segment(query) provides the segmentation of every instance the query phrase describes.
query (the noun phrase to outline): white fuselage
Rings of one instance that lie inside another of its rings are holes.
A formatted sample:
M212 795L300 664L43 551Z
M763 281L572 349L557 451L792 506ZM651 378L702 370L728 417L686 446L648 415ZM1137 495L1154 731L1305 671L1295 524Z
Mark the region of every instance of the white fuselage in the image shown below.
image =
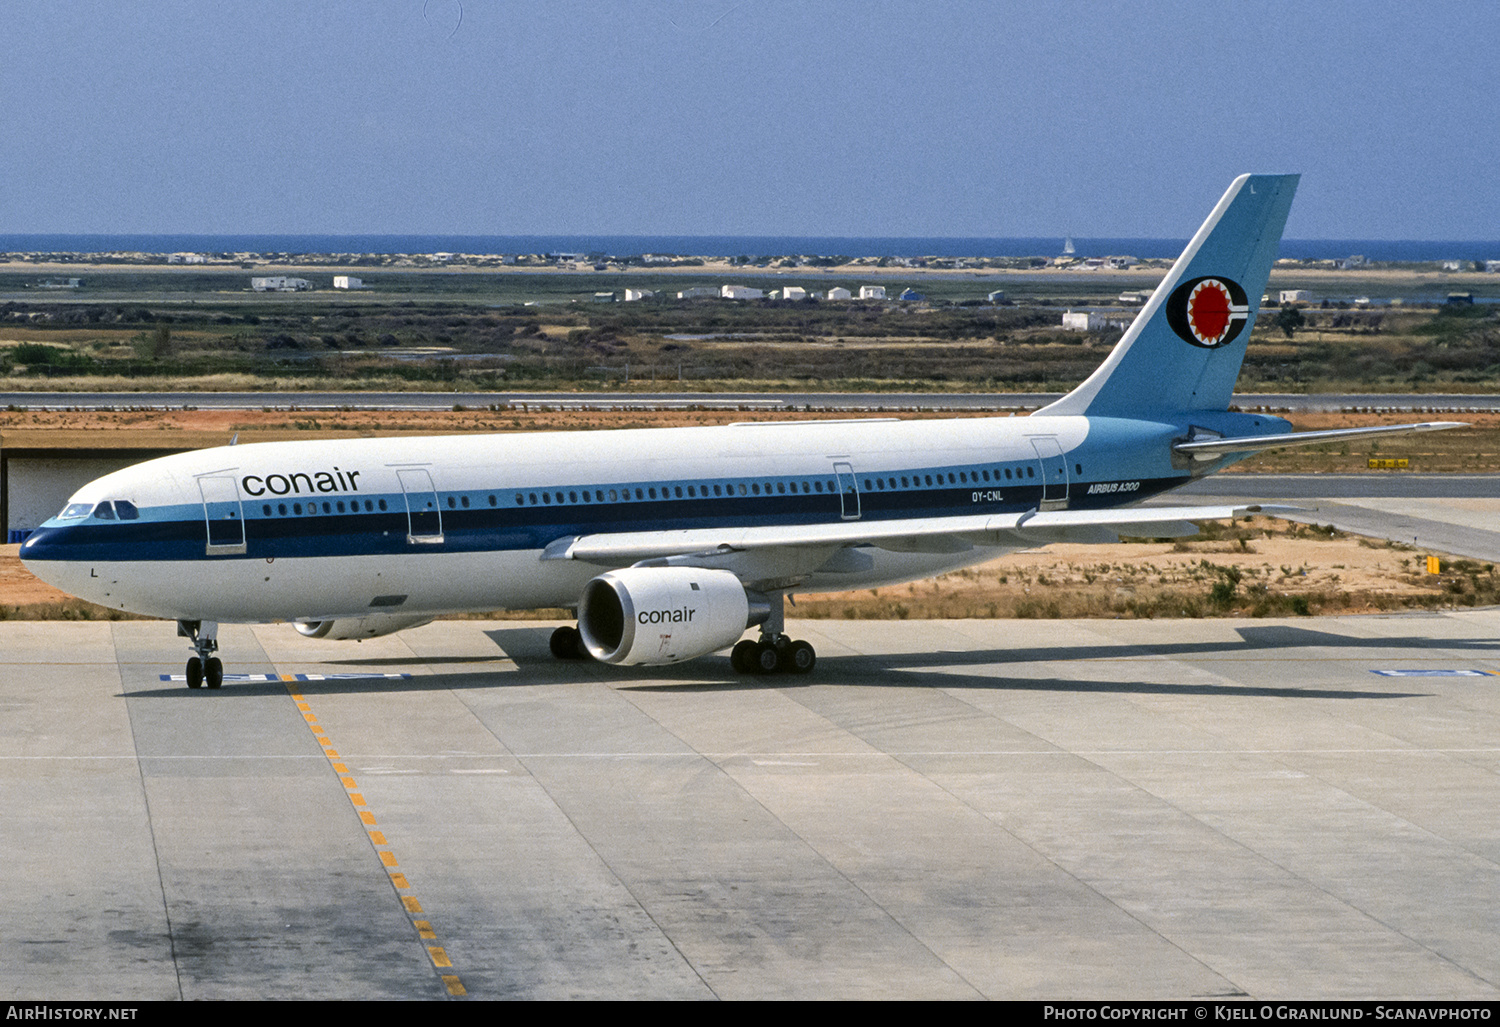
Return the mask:
M1119 468L1119 458L1086 445L1092 425L1083 417L747 424L727 427L271 443L218 448L157 459L104 477L81 489L69 504L74 516L49 520L21 551L33 573L68 592L112 608L168 618L247 622L500 609L574 606L585 583L607 565L542 558L549 544L568 538L696 528L867 522L899 517L928 519L1077 503L1096 483L1131 479L1095 505L1121 505L1184 479L1170 470L1164 447L1143 466ZM915 579L989 558L1005 547L964 546L941 552L864 547L857 558L839 558L832 547L786 550L779 568L761 575L784 591L817 592ZM123 511L122 500L137 514L131 519L97 517L101 503ZM1166 439L1172 427L1147 424L1148 434Z

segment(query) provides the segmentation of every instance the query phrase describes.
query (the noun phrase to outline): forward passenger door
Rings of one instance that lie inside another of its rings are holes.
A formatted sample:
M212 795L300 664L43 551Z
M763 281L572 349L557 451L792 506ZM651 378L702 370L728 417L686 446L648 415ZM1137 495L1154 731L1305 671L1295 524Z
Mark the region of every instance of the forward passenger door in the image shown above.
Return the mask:
M239 555L247 552L243 508L235 477L226 475L209 475L197 478L204 509L206 529L206 555Z
M429 473L425 468L406 468L396 470L403 491L409 522L408 539L410 543L440 544L444 539L439 499Z

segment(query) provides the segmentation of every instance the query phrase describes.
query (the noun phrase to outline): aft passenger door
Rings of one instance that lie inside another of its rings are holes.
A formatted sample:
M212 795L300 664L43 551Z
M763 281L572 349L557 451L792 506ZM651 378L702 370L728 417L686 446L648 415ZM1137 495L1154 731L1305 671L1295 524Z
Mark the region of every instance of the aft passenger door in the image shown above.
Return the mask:
M1054 437L1030 437L1031 444L1038 457L1043 481L1043 491L1039 509L1048 510L1066 508L1068 500L1068 479L1065 455Z
M241 555L247 551L242 503L235 478L231 476L204 476L197 479L203 504L206 527L206 555Z
M860 501L856 478L851 464L846 462L835 462L833 466L840 494L841 508L841 516L843 520L855 520L861 517Z
M441 543L444 539L438 495L427 470L423 468L407 468L396 470L404 494L409 523L408 538L409 543Z

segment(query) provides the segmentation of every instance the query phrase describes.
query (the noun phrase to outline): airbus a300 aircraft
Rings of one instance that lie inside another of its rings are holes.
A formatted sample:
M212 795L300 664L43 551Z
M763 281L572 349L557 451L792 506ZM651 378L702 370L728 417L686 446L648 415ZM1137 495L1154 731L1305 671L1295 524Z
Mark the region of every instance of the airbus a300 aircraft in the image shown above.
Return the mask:
M1230 517L1253 508L1139 507L1138 502L1266 448L1452 426L1440 423L1292 434L1284 419L1227 411L1298 176L1243 176L1235 180L1100 368L1072 392L1032 416L913 422L870 420L599 432L291 442L222 447L153 460L93 481L23 543L20 556L35 575L71 594L111 608L176 620L196 653L186 664L189 687L222 685L218 624L286 620L311 638L363 639L422 624L446 612L547 607L577 608L578 626L554 632L553 654L628 665L677 663L733 646L731 660L738 672L811 671L813 647L784 636L785 596L909 581L1051 542L1113 542L1121 535L1174 536L1195 534L1192 520Z

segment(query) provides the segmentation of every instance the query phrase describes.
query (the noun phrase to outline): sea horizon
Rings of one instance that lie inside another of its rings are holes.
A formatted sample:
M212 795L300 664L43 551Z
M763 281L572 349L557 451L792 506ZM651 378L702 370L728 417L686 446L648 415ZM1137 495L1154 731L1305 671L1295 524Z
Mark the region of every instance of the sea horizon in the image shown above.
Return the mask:
M0 253L45 253L68 254L141 253L347 255L432 254L510 255L572 253L589 256L631 257L649 254L684 257L842 256L852 258L905 257L988 258L1056 256L1064 252L1066 237L875 237L761 236L321 234L68 234L0 233ZM1292 259L1341 259L1357 255L1378 262L1480 261L1500 259L1500 240L1426 240L1282 239L1279 256ZM1079 257L1128 256L1144 259L1174 259L1186 245L1187 239L1072 236L1072 254Z

